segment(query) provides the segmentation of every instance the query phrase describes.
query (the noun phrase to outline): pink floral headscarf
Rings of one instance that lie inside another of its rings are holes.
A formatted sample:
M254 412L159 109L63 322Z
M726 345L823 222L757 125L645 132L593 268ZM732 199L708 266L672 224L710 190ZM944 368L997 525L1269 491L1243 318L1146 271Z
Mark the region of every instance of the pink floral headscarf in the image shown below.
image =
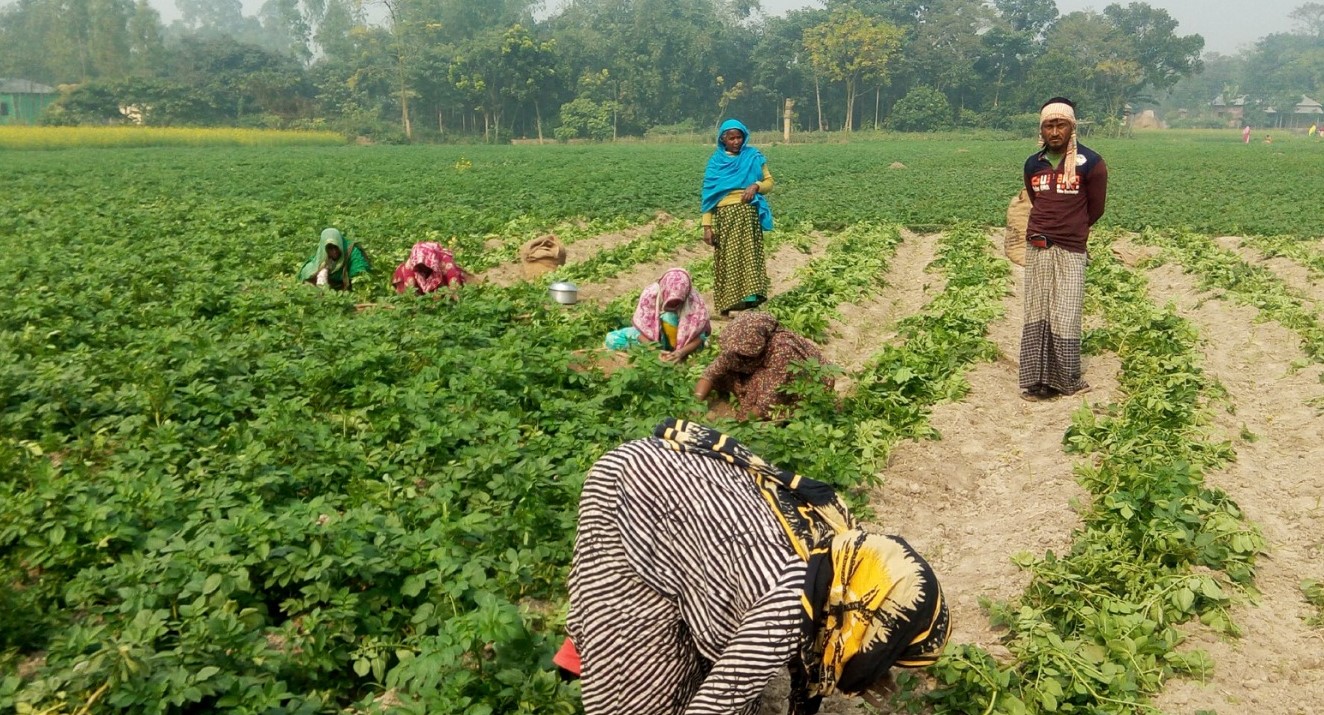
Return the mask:
M700 294L693 290L691 275L683 269L674 268L665 272L659 280L644 289L637 304L632 323L640 332L641 338L649 342L659 342L661 330L661 315L670 303L679 303L680 307L676 309L678 316L677 347L686 345L689 341L711 330L707 306Z
M420 242L413 245L408 259L396 269L393 282L398 292L404 293L410 284L415 285L420 293L430 293L443 286L455 286L462 285L465 279L463 271L455 264L453 254L436 242ZM416 271L417 266L425 266L431 269L431 275L426 277Z

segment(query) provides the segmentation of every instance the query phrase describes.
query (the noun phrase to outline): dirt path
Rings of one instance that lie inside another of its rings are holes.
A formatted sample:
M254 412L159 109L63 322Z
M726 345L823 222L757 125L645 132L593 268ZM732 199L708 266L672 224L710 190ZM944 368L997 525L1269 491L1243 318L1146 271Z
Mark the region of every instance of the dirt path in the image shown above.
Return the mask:
M1070 504L1090 498L1071 473L1075 459L1062 450L1062 437L1073 411L1083 403L1106 404L1116 395L1119 362L1113 354L1085 358L1084 369L1094 391L1083 396L1029 404L1019 398L1017 357L1021 329L1023 269L1013 266L1015 288L1003 301L1005 317L990 326L989 337L999 346L999 360L974 366L967 375L972 390L960 403L943 403L934 408L930 424L942 434L942 440L899 444L872 503L883 527L903 534L930 562L941 577L953 616L953 643L976 643L996 653L1003 652L996 633L978 604L980 599L1013 600L1021 595L1030 578L1010 561L1010 556L1023 551L1037 555L1067 552L1079 520Z
M1311 276L1307 268L1286 257L1277 257L1267 258L1255 248L1246 244L1241 237L1218 237L1213 239L1221 248L1237 253L1243 260L1252 265L1260 264L1271 271L1293 291L1307 298L1317 306L1324 306L1324 284Z
M603 234L573 242L566 246L566 265L572 265L589 259L601 252L651 234L664 220L660 218L646 224L621 231ZM509 286L523 279L521 262L519 260L495 266L479 275L482 281L499 286Z
M1244 636L1230 641L1197 626L1187 644L1210 651L1216 667L1208 681L1180 680L1169 682L1154 704L1166 712L1185 713L1206 710L1223 713L1256 712L1289 715L1324 713L1324 630L1309 628L1302 619L1314 614L1299 589L1302 578L1324 579L1324 479L1320 478L1324 455L1324 418L1308 402L1324 397L1319 365L1292 373L1290 364L1302 358L1297 335L1274 323L1256 323L1256 310L1213 298L1177 266L1167 265L1149 271L1150 293L1157 304L1172 301L1184 317L1193 322L1205 338L1205 370L1227 388L1236 413L1215 408L1215 428L1233 442L1239 457L1229 468L1206 476L1207 482L1224 490L1239 504L1248 519L1260 527L1269 545L1258 563L1255 587L1262 593L1258 603L1235 608L1232 615Z
M606 304L624 295L632 293L637 294L646 286L657 280L661 274L670 268L678 266L682 267L708 256L712 250L696 238L696 240L665 260L639 264L604 281L595 283L586 283L580 287L579 296L580 300L601 304Z
M857 304L843 304L837 307L842 318L831 321L829 332L833 337L824 344L823 349L826 361L842 368L846 374L839 377L835 386L839 392L848 392L854 385L853 375L883 346L896 338L896 323L902 319L920 312L928 301L942 292L946 284L942 275L926 271L936 256L937 244L941 234L918 234L902 229L903 239L889 265L882 292L873 299Z
M625 295L637 294L645 287L656 280L667 269L677 266L686 266L711 256L712 249L696 239L696 243L683 248L680 252L666 260L641 264L606 281L582 286L580 290L580 299L605 304ZM784 244L775 251L766 264L773 296L794 288L801 281L795 273L802 267L824 254L829 239L824 234L814 234L815 240L809 253L805 253L790 243ZM715 332L719 331L722 323L713 307L711 290L702 294L713 313Z
M1067 552L1079 520L1070 503L1089 496L1074 480L1071 456L1064 453L1060 444L1071 414L1082 402L1107 403L1116 393L1119 364L1114 355L1086 358L1085 369L1094 391L1080 398L1028 403L1019 398L1016 357L1020 338L1022 269L1014 268L1015 287L1003 302L1006 317L990 326L989 337L999 346L1000 360L975 366L967 375L972 391L960 402L937 405L930 422L944 437L939 441L902 443L895 451L872 501L878 526L906 537L928 559L941 578L953 619L952 643L977 643L997 655L1006 651L979 605L979 599L1014 600L1022 594L1029 578L1009 558L1021 550L1040 555L1049 550ZM907 235L890 269L886 293L851 314L866 335L873 318L889 323L918 311L944 287L940 277L923 272L935 253L936 235ZM832 714L864 712L854 698L834 698L825 702L822 712ZM785 712L769 705L785 695L784 684L770 689L762 715ZM871 346L858 346L853 353L848 343L834 348L847 360L867 360L856 355ZM890 337L884 324L872 349Z

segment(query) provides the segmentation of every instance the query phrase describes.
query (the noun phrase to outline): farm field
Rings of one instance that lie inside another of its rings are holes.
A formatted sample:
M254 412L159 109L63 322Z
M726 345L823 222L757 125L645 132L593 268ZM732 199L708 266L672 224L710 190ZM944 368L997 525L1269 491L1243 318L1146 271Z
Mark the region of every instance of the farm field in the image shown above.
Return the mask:
M670 265L687 265L707 290L712 264L694 222L705 146L628 144L611 146L168 148L3 152L10 171L0 221L0 708L22 712L278 712L577 713L577 696L548 668L559 640L579 484L596 456L672 415L707 419L689 391L708 355L679 370L642 351L608 375L583 354L629 317L637 292ZM1016 391L1021 274L999 254L1002 218L1032 143L949 138L763 147L777 180L769 265L775 289L767 310L820 343L839 371L836 395L806 388L805 407L785 426L712 419L770 460L837 485L874 523L907 536L940 573L956 626L947 656L924 678L907 678L896 707L935 713L1324 712L1324 601L1308 581L1324 581L1324 439L1323 216L1310 181L1324 161L1324 145L1288 137L1244 146L1232 132L1089 141L1110 163L1109 211L1093 239L1086 311L1086 396L1025 404ZM461 264L489 279L454 303L393 295L386 277L415 240L450 243ZM365 242L376 276L337 296L294 284L292 274L330 224ZM548 231L568 243L569 264L533 285L515 280L515 248ZM575 280L583 302L567 309L545 300L547 281ZM865 712L840 697L825 712Z

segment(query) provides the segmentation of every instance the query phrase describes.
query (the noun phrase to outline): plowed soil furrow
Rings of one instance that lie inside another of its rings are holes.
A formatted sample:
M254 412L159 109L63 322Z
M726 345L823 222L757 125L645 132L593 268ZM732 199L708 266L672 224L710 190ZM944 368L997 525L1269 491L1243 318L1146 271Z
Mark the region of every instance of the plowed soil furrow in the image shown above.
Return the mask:
M580 286L580 299L605 304L626 295L637 294L669 268L676 267L688 267L711 256L712 249L699 240L694 245L689 245L667 260L641 264L607 281ZM777 295L792 289L799 283L798 270L825 253L829 238L820 234L815 234L815 240L809 253L802 252L797 246L787 243L776 249L766 262L771 288L771 295ZM702 291L703 296L713 314L715 331L720 330L721 323L713 306L711 291Z
M1296 335L1273 322L1258 322L1255 309L1216 299L1199 289L1196 279L1172 265L1149 270L1150 292L1156 302L1170 302L1205 335L1205 370L1227 388L1234 410L1215 409L1215 427L1236 445L1237 460L1225 469L1205 476L1208 483L1225 491L1240 505L1247 519L1261 528L1269 546L1258 562L1255 586L1262 594L1256 602L1237 607L1231 615L1244 634L1238 639L1224 639L1196 625L1186 646L1208 649L1214 659L1214 674L1206 681L1176 680L1169 683L1154 703L1166 712L1256 712L1295 715L1324 713L1324 630L1307 626L1304 619L1317 614L1305 601L1299 584L1303 578L1324 578L1324 444L1324 419L1312 402L1324 399L1318 365L1294 372L1291 365L1303 357Z
M823 345L825 360L846 372L837 379L836 388L841 392L849 391L854 383L853 375L883 346L896 338L896 325L901 319L921 311L926 303L944 290L946 282L941 273L930 273L927 269L935 258L940 234L916 234L908 230L902 230L904 239L891 259L883 290L876 298L856 304L843 304L837 307L842 318L832 320L829 331L833 337Z
M659 223L655 221L623 231L603 234L570 243L566 247L566 265L572 265L589 259L601 252L651 234L658 227ZM480 274L480 278L485 282L500 286L509 286L522 279L522 264L518 260L496 266Z
M1014 291L1003 300L1004 317L990 326L988 337L997 344L1002 360L975 365L966 375L972 389L961 402L935 405L929 422L943 436L942 440L899 444L872 503L883 528L902 534L929 560L941 578L953 617L953 643L975 643L1000 653L999 638L978 603L981 598L1003 601L1019 598L1030 578L1009 559L1020 551L1040 555L1050 550L1061 554L1069 549L1079 521L1071 502L1089 499L1072 474L1074 458L1064 452L1061 441L1073 411L1085 403L1108 403L1116 392L1119 363L1113 354L1085 358L1085 371L1094 391L1080 397L1030 403L1019 398L1017 366L1022 310L1023 269L1013 268Z

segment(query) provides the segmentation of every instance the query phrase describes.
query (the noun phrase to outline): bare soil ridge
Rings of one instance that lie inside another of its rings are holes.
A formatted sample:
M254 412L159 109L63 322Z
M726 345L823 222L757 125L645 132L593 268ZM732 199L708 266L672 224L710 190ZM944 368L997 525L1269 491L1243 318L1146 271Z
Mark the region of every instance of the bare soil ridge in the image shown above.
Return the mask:
M1070 424L1070 414L1083 403L1106 404L1116 396L1119 361L1111 354L1085 358L1085 373L1094 390L1081 397L1030 403L1019 398L1017 359L1022 320L1023 269L1013 267L1013 291L1003 299L1004 317L991 325L988 336L998 347L1000 360L976 365L965 375L972 388L962 401L935 405L929 422L943 437L938 441L904 442L897 447L871 502L883 527L904 535L928 559L942 579L952 614L954 643L973 643L1000 654L1001 634L990 626L978 600L1011 601L1021 596L1030 578L1009 560L1016 553L1066 552L1080 521L1071 503L1088 501L1089 495L1074 479L1073 458L1062 449L1062 434Z
M571 265L591 259L600 252L614 248L651 234L658 226L670 221L670 217L661 217L645 224L620 231L601 234L570 243L566 247L566 265ZM480 279L484 282L503 287L510 286L522 280L522 263L518 260L498 265L480 274Z
M1172 302L1183 317L1192 322L1204 336L1205 370L1227 389L1233 409L1215 409L1214 429L1233 442L1238 455L1236 462L1205 477L1208 483L1225 491L1263 532L1269 546L1258 562L1255 585L1262 597L1235 609L1231 615L1244 634L1238 639L1224 639L1203 628L1193 627L1188 645L1209 650L1214 662L1214 673L1207 681L1173 680L1153 703L1165 712L1269 712L1286 715L1324 714L1324 632L1308 627L1304 620L1314 613L1300 591L1302 578L1324 578L1324 480L1319 469L1324 460L1324 421L1311 402L1324 397L1318 364L1294 372L1292 365L1303 358L1296 335L1276 323L1258 321L1255 309L1216 299L1216 294L1200 290L1197 280L1172 264L1149 270L1150 293L1157 304Z
M902 229L903 240L890 261L882 292L873 299L858 303L847 303L837 306L841 317L830 322L829 334L834 336L823 345L824 359L846 372L837 379L836 389L840 392L849 391L855 383L854 376L880 348L896 339L896 325L901 319L920 312L926 304L945 289L946 282L941 273L929 273L928 268L935 258L940 234L919 234Z
M1324 286L1312 276L1308 268L1286 257L1267 257L1255 248L1248 245L1242 238L1225 236L1212 239L1222 248L1234 252L1249 264L1260 264L1269 270L1294 292L1310 300L1317 308L1324 305Z

